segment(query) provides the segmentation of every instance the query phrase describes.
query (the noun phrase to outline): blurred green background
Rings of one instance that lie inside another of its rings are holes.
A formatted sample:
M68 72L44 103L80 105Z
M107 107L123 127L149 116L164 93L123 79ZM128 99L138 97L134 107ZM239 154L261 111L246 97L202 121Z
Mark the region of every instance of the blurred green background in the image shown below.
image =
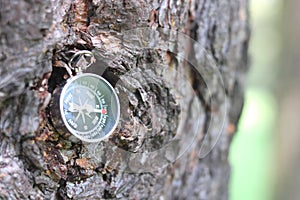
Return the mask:
M250 68L247 78L245 100L245 104L236 135L234 137L230 151L230 161L232 168L232 173L229 191L230 191L230 200L273 200L275 185L275 155L276 141L274 135L275 130L278 119L278 102L276 98L277 81L279 73L281 48L282 46L280 26L282 15L282 9L283 5L280 0L251 0L250 7L251 26L252 32L249 51L250 57Z

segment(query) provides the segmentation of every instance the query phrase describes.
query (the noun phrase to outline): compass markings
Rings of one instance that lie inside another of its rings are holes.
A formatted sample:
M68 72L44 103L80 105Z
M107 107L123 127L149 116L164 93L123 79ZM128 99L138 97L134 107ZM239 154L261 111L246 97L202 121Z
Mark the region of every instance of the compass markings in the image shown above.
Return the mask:
M86 94L91 98L89 99L94 99L94 95L89 91L86 91Z
M94 119L92 122L95 126L96 125L99 119L98 115L97 117L96 115Z

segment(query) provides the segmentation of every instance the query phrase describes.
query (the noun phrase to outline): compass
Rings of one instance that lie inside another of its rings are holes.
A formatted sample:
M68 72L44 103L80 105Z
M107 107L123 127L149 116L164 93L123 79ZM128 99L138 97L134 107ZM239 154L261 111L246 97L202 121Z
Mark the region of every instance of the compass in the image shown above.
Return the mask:
M87 142L98 142L110 136L116 127L120 116L120 106L118 97L110 83L100 76L89 73L81 73L69 79L63 89L60 96L60 110L63 122L71 133L80 139Z

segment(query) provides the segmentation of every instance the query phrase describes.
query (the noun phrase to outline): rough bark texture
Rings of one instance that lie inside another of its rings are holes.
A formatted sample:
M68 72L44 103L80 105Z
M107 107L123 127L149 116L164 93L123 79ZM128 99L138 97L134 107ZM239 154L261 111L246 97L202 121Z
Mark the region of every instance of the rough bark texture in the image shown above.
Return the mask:
M227 158L230 142L240 115L243 103L243 87L244 75L247 68L247 51L249 38L247 0L214 1L202 0L181 1L167 0L158 1L131 0L113 1L87 0L29 1L1 0L0 31L1 46L0 53L0 139L0 199L227 199L230 168ZM82 143L65 131L55 108L60 91L66 79L67 73L63 66L70 56L69 50L91 49L96 55L97 63L90 70L107 78L115 87L121 101L121 119L115 132L109 141L93 144ZM210 67L214 62L222 76L228 99L227 103L219 95L223 88L215 73L199 76L191 65L180 60L177 56L183 49L188 58L201 68ZM160 45L148 38L153 48L141 48L141 44L148 33L139 28L147 27L163 41L173 41L169 51L153 47ZM179 35L162 32L160 27L185 33L198 43L183 44L176 40ZM213 146L220 131L222 133L216 146L207 156L199 158L200 145ZM166 149L156 152L171 141L173 143ZM205 80L212 80L210 91ZM219 119L225 111L225 120ZM210 100L213 95L215 101ZM196 134L192 131L196 128ZM184 152L183 156L177 156Z

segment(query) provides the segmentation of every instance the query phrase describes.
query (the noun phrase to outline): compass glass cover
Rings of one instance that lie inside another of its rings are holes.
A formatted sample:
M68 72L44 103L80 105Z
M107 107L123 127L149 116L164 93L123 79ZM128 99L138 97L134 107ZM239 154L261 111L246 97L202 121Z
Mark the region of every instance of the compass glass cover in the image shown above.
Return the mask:
M70 79L64 87L61 94L60 101L60 109L63 121L70 132L77 137L84 141L91 142L97 142L109 136L116 127L119 119L120 109L118 97L113 88L106 80L99 76L94 74L85 73L85 74L78 75Z

